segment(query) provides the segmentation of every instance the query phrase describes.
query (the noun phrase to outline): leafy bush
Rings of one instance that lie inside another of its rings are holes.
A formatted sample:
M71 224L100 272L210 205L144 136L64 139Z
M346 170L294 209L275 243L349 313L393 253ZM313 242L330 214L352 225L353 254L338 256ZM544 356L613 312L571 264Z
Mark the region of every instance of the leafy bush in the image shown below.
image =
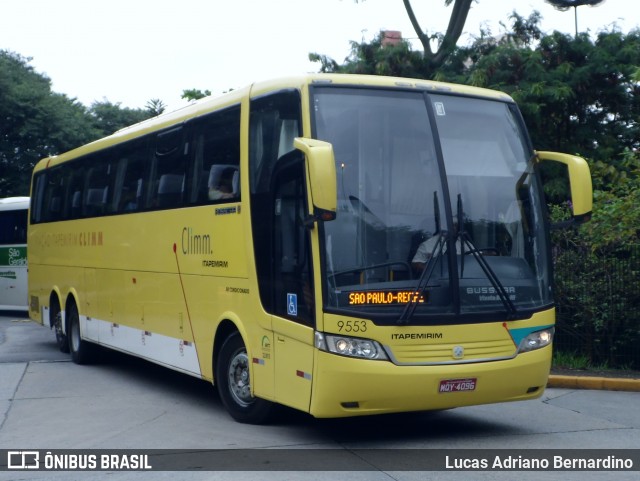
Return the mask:
M640 363L637 346L640 341L640 208L640 154L626 151L618 169L599 163L592 164L592 175L595 189L592 221L578 228L555 231L553 235L558 326L557 349L567 351L578 351L589 359L590 364L607 364L613 368L627 366L638 368ZM566 220L568 210L565 206L555 206L550 213L554 221Z

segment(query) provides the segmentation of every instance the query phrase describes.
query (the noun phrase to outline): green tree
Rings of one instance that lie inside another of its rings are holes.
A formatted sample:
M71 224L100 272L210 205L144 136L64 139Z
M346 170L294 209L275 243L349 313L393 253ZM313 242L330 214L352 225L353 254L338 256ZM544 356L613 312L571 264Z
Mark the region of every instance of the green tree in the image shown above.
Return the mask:
M640 61L640 30L624 34L618 31L601 32L594 41L586 34L571 36L557 32L542 37L539 27L539 15L535 14L526 19L513 13L513 30L498 40L485 36L479 38L471 46L458 49L436 75L437 80L445 80L501 90L513 96L521 108L536 147L540 150L553 150L574 153L611 164L620 160L625 149L636 150L640 147L640 85L638 81Z
M321 63L320 72L333 72L357 74L382 75L419 78L427 77L427 68L421 53L412 50L411 45L404 39L393 45L384 45L384 33L380 32L371 42L351 42L351 53L343 65L339 65L332 59L326 56L315 53L309 54L309 60Z
M92 125L100 134L96 137L101 137L109 135L123 128L142 121L157 115L155 112L148 108L146 110L122 107L120 103L113 103L105 99L101 102L94 102L89 109L90 120Z
M640 361L635 353L640 339L640 224L640 211L637 207L640 202L640 153L625 150L618 168L601 162L592 162L592 174L594 186L594 207L591 221L578 228L554 232L556 300L559 306L557 349L564 351L576 351L588 358L592 365L607 365L613 368L640 367ZM555 206L552 211L553 220L567 219L568 210L562 206Z
M605 164L616 171L626 171L621 164L625 151L637 151L640 147L640 68L640 31L636 30L625 34L618 31L602 32L594 39L586 34L572 36L556 32L543 36L539 27L540 17L537 11L525 19L514 12L511 17L512 25L509 32L498 38L482 34L471 46L458 48L434 78L438 80L449 81L496 89L510 94L518 103L525 119L534 145L537 149L575 153ZM567 197L567 183L559 165L543 165L546 192L552 202Z
M424 53L423 54L428 69L434 70L443 64L446 59L454 50L463 30L473 0L445 0L445 5L449 6L454 3L447 29L444 34L428 34L422 27L416 16L410 0L402 0L413 27L422 45ZM432 48L432 40L438 40L438 47L435 49Z
M96 139L110 134L121 128L146 119L157 114L149 110L130 109L105 101L95 103L88 109L76 100L52 91L50 78L35 71L29 60L14 52L0 50L0 197L29 194L30 178L33 167L40 159L67 151ZM156 108L163 107L159 100Z
M617 31L601 32L595 40L585 34L571 36L557 32L543 36L540 27L541 15L536 11L526 18L514 13L510 16L511 24L507 33L497 38L484 31L471 45L457 48L450 52L440 67L433 72L423 60L422 53L413 51L406 40L393 45L385 44L381 33L370 42L352 42L352 53L342 66L325 55L310 54L310 59L321 64L320 71L429 78L496 89L509 93L519 103L537 149L571 152L609 163L618 161L625 149L640 149L640 31L636 30L626 34Z
M351 42L351 53L343 65L339 65L336 61L323 54L315 53L309 53L309 59L314 62L320 62L320 72L366 73L382 75L417 76L425 78L430 78L438 68L442 66L447 59L454 51L461 35L473 0L445 0L445 6L453 5L447 29L444 33L430 33L424 30L417 17L411 1L403 0L404 7L416 34L423 48L422 52L412 51L410 44L404 40L397 45L384 45L382 41L382 34L377 35L371 43L361 42Z
M150 99L145 106L148 113L152 116L158 116L162 114L166 110L166 106L162 100L158 99Z
M12 52L0 50L0 197L19 195L28 195L31 171L35 163L46 156L68 150L96 138L97 132L86 120L87 113L86 108L75 100L51 91L51 82L47 77L36 72L29 64L30 60Z
M181 97L183 99L191 101L200 99L211 95L213 93L207 89L203 91L199 89L193 89L187 89L183 90Z

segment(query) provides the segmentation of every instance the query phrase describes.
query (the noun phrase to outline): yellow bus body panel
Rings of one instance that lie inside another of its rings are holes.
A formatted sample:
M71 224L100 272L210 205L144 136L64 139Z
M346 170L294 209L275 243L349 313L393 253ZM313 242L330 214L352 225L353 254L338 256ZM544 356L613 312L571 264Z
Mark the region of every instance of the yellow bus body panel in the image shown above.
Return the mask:
M54 223L32 225L30 232L30 244L35 246L31 259L34 265L30 282L30 294L39 298L39 305L46 306L52 289L60 292L62 308L71 294L76 301L81 315L90 318L89 322L104 322L114 335L123 327L140 330L141 344L145 336L162 335L176 340L176 355L180 356L179 341L193 343L197 339L200 371L205 378L212 379L211 356L215 328L226 312L235 313L236 320L256 320L257 300L251 293L247 278L248 245L239 204L226 204ZM109 336L100 331L100 336L91 340L111 347ZM216 209L237 209L234 214L216 215ZM32 317L42 322L39 312L32 312ZM89 333L98 331L87 328Z
M343 358L323 352L318 352L316 363L316 376L310 412L316 417L339 417L400 412L434 410L489 403L534 399L541 396L547 381L551 360L551 345L538 350L522 354L511 360L466 364L422 366L397 366L387 362ZM475 391L439 393L439 385L442 380L476 378L477 386Z
M551 345L537 350L516 355L516 347L507 329L531 331L553 325L555 315L552 309L534 315L530 319L519 321L442 326L375 327L368 323L366 338L376 339L394 354L402 350L417 353L406 365L397 365L391 362L366 360L343 357L321 351L316 352L314 388L310 411L315 417L336 417L409 411L445 409L462 406L540 398L546 385L551 364L552 350ZM440 382L461 379L475 379L476 389L466 392L439 392ZM476 353L461 361L454 361L451 346L460 345ZM404 334L405 340L388 345L392 334ZM422 340L435 332L442 333L442 338ZM478 351L483 351L484 362L479 360ZM334 316L329 316L328 325L335 323ZM435 352L434 356L424 356L424 352ZM344 323L348 319L341 316Z

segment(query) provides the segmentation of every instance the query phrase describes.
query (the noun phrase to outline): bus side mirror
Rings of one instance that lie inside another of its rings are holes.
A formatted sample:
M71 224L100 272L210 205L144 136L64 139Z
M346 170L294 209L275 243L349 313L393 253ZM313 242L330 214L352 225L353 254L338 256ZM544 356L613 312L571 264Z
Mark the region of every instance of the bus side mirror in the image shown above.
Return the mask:
M299 137L294 139L294 147L304 153L306 157L306 163L313 207L311 214L313 219L327 221L334 220L336 216L337 206L337 194L336 171L332 144L323 141L312 139Z
M566 154L546 151L536 152L537 157L541 161L552 161L561 163L566 165L568 169L574 222L580 223L589 220L591 215L593 198L592 184L589 166L583 158Z

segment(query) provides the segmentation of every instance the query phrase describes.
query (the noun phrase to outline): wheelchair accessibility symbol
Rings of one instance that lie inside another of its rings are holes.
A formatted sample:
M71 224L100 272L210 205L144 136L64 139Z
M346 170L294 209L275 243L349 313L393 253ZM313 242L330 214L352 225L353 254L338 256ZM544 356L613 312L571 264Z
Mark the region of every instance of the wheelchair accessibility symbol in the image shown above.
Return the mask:
M287 313L288 315L297 316L297 294L293 293L287 293Z

